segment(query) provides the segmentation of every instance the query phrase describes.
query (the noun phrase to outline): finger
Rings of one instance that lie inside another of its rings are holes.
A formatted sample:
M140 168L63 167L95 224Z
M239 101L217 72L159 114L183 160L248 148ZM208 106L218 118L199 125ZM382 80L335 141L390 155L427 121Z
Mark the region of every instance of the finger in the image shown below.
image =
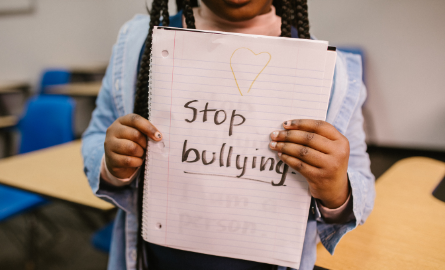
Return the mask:
M295 157L304 162L315 167L320 168L324 165L327 159L325 154L306 146L301 145L293 143L281 142L276 142L272 141L269 145L271 149L287 155Z
M295 157L288 155L280 153L278 153L279 156L281 160L292 168L300 173L309 181L311 181L316 174L319 169L313 166L308 164L301 160Z
M279 130L271 133L270 137L273 141L284 142L290 142L298 144L307 146L324 153L329 153L333 150L332 147L332 141L322 136L315 133L305 131L297 130Z
M134 142L141 146L145 150L147 146L147 139L145 135L138 130L134 128L128 126L122 125L120 125L115 135L116 138L129 140Z
M150 138L156 141L158 141L162 140L162 134L146 119L136 114L129 114L120 118L120 124L135 128Z
M143 156L145 151L144 150L140 145L132 141L124 139L117 139L110 148L111 151L118 154L123 155L137 157L141 157Z
M305 119L297 119L293 120L284 121L283 126L284 128L290 130L300 130L315 133L332 140L336 140L342 137L340 132L333 126L329 123L321 120Z
M107 165L109 159L111 162L110 167L117 168L135 168L140 167L143 163L143 159L138 157L122 155L114 152L110 152L112 153L109 153L109 158L107 161Z

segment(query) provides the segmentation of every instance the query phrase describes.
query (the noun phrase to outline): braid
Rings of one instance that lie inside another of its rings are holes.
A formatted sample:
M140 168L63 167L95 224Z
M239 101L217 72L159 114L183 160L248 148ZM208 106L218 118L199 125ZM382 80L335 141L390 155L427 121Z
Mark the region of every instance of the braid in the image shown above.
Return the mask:
M298 32L300 38L310 39L309 26L308 13L308 9L307 0L292 0L296 2L294 3L295 7L295 13L296 13L294 18L293 25L297 28Z
M168 4L168 0L166 1L162 1L162 18L163 16L162 25L165 26L169 26L170 21L169 19Z
M288 27L289 21L291 26L293 26L297 29L299 38L303 38L310 39L309 27L308 14L308 9L307 0L273 0L273 4L275 7L277 15L282 17L282 24L281 29L282 33L281 36L288 36L288 30L290 33L289 25ZM286 2L290 2L287 5Z
M195 23L195 19L193 13L191 2L191 0L183 0L183 14L184 14L187 27L187 28L192 29L196 29Z
M134 109L134 113L148 119L149 115L148 107L149 97L149 91L148 93L150 67L152 44L152 37L154 26L158 26L160 23L161 12L162 12L163 18L162 22L164 26L169 26L168 0L153 0L152 7L150 13L150 19L148 35L147 35L144 46L144 51L141 60L137 79ZM144 241L142 237L142 205L143 193L144 179L145 163L143 163L138 181L138 229L137 252L136 269L148 269L143 258L144 258L144 253L143 245Z
M281 16L282 20L281 29L281 36L284 37L291 37L291 25L292 27L291 20L291 11L290 0L282 0L281 12L282 12Z
M162 2L165 2L165 0L154 0L152 4L152 8L150 14L149 32L145 41L145 47L143 55L141 59L140 66L136 86L135 102L134 109L134 113L138 114L147 119L148 117L148 84L150 64L150 59L152 38L153 28L160 24L160 19Z
M176 0L177 10L178 12L183 9L184 9L184 7L183 0ZM197 7L199 6L198 4L198 0L190 0L190 5L193 9L193 7Z

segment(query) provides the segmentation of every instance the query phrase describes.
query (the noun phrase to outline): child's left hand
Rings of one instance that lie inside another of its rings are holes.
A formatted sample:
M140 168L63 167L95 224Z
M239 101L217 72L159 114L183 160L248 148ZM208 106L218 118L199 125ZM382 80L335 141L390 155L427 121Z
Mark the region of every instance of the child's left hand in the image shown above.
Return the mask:
M300 173L307 179L312 197L320 199L324 206L332 209L337 208L345 202L349 194L349 186L347 173L349 154L349 140L343 135L333 126L325 121L302 119L300 120L292 120L282 123L285 130L277 131L271 133L271 139L270 148L278 152L281 160Z

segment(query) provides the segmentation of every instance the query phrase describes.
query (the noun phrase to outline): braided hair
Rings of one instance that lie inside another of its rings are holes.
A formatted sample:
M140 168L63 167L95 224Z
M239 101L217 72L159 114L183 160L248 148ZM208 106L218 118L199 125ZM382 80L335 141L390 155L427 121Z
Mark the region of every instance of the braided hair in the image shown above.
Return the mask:
M148 107L148 103L150 99L148 88L150 72L150 57L152 49L153 27L160 25L162 16L162 26L169 26L168 0L153 0L150 12L150 20L148 34L145 41L143 54L141 60L137 78L135 99L134 108L134 113L148 119L149 115ZM298 31L298 38L310 39L309 28L307 0L273 0L273 5L275 6L277 15L282 17L281 34L282 37L291 37L291 27L294 26ZM136 269L148 269L147 263L144 259L144 247L142 235L142 204L144 177L144 173L140 173L138 181L138 230L137 253ZM182 9L184 15L187 28L192 29L196 29L195 22L192 8L198 6L197 0L176 0L178 11ZM141 167L141 172L145 172L145 163Z
M298 32L298 37L304 39L310 39L307 0L273 0L273 5L275 6L277 15L282 18L281 33L281 37L291 37L291 28L292 26L296 28Z

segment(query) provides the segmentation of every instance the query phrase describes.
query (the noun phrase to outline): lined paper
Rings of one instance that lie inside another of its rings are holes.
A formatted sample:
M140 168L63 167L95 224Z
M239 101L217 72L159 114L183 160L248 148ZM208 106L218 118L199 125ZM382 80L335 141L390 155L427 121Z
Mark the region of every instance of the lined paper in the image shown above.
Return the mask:
M190 31L156 28L153 35L152 62L150 77L150 121L163 133L163 140L159 142L149 141L143 207L143 237L146 241L168 247L208 254L299 268L310 203L310 196L306 180L299 174L281 162L275 152L269 149L269 135L272 131L282 129L282 123L286 120L302 118L325 120L328 105L336 54L327 50L327 42L202 31Z

